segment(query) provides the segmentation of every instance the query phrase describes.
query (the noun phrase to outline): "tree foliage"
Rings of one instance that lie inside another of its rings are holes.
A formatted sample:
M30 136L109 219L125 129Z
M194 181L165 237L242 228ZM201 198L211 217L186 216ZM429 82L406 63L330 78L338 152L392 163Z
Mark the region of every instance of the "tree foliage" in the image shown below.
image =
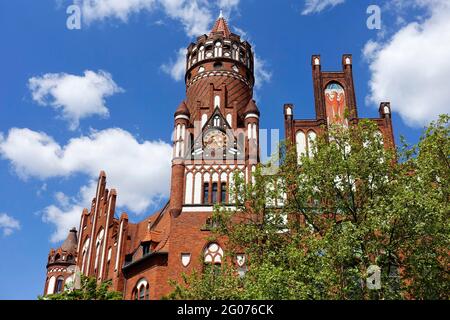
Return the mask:
M449 116L442 116L428 127L417 145L410 146L405 143L397 150L386 148L376 125L370 121L362 121L347 128L337 126L328 128L316 141L312 150L313 156L297 155L295 146L285 145L280 166L277 174L265 175L262 165L255 173L253 183L246 184L242 176L236 173L232 192L236 207L232 210L217 205L213 217L217 226L214 230L215 236L227 238L226 249L228 257L220 272L197 272L184 276L183 283L175 285L175 290L168 298L197 299L450 299L449 259L450 237L450 162ZM369 266L378 266L381 271L381 289L368 288ZM244 277L240 277L235 259L237 253L245 253L247 271Z

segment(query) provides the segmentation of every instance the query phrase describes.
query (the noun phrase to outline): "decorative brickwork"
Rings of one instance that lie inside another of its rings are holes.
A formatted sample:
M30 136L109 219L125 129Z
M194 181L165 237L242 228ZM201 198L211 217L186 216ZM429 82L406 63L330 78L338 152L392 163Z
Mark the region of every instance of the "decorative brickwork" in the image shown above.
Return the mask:
M260 159L259 148L259 120L260 112L253 98L254 74L254 59L251 45L230 31L224 17L219 17L211 33L198 37L197 42L189 45L186 58L186 99L181 102L174 115L173 156L171 178L170 199L162 209L138 223L130 223L126 212L118 216L116 210L117 192L106 188L106 174L102 171L99 176L97 190L90 209L85 209L82 213L78 230L71 230L68 238L60 248L50 252L47 267L48 274L45 286L45 294L53 293L68 281L73 281L78 273L96 277L100 281L112 279L114 290L123 292L125 299L159 299L170 292L169 279L181 280L181 273L203 268L203 263L220 263L226 249L223 238L212 244L208 240L211 234L207 226L210 221L214 203L232 204L228 191L232 186L233 174L241 174L248 183ZM358 118L352 72L352 56L343 55L343 70L338 72L322 72L320 56L312 56L312 63L316 119L306 120L294 120L294 105L288 104L284 105L285 127L285 137L296 144L299 152L308 152L309 141L313 140L330 120L329 110L337 110L345 104L348 116L343 122L357 122ZM394 143L389 102L380 105L380 118L374 119L389 146ZM244 271L245 255L235 257ZM332 100L327 106L326 97ZM334 96L335 92L342 96Z

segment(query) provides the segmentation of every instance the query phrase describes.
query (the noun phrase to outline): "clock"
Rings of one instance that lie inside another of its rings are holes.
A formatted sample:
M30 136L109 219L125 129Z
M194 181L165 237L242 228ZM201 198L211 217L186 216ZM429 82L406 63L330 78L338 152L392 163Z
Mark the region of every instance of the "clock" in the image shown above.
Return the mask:
M226 134L219 130L215 129L216 130L211 130L206 132L203 137L203 139L204 147L210 149L223 149L227 144L228 138Z

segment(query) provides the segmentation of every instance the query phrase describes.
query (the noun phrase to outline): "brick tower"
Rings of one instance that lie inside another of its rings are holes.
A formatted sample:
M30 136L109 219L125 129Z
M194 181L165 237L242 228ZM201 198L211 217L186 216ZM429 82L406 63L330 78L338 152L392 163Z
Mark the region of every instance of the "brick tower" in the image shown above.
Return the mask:
M252 98L254 81L254 60L250 44L231 32L222 14L209 34L201 36L187 48L186 63L186 99L181 102L174 115L173 155L171 179L170 199L162 209L137 223L130 223L127 214L116 215L116 191L106 189L106 174L102 171L99 176L96 192L90 209L84 209L81 215L78 240L71 240L75 245L76 268L78 272L101 281L112 280L114 290L123 292L125 299L158 299L171 292L169 280L181 280L181 275L201 268L204 263L221 264L225 249L221 241L209 242L211 234L209 226L214 204L221 203L228 205L233 202L229 193L235 173L249 180L259 161L259 110ZM52 272L62 272L61 268L50 268ZM46 290L46 295L55 292Z
M250 44L231 32L225 20L221 14L209 34L198 37L196 42L188 45L186 59L186 98L179 106L174 115L174 136L171 190L169 210L173 218L171 222L170 253L168 260L168 278L175 278L182 272L186 272L201 267L201 263L220 263L223 250L221 243L208 243L207 239L210 234L207 226L215 203L222 203L228 205L233 202L228 191L232 188L233 174L240 174L248 182L259 161L259 111L253 98L254 74L254 59L252 49Z
M228 202L228 189L233 170L240 169L248 178L253 167L259 160L258 146L259 110L252 99L254 82L252 49L249 43L241 40L239 36L231 33L224 18L220 16L209 35L203 35L188 47L186 61L186 99L182 101L175 114L174 145L170 210L173 215L177 216L182 212L200 211L199 206L203 205L204 209L211 211L214 202Z
M63 291L66 285L74 282L74 276L77 254L77 232L75 228L69 231L69 233L66 239L59 248L51 250L48 256L47 271L47 275L44 290L45 294L50 294L59 293Z
M78 236L75 230L71 230L68 238L60 248L50 252L47 268L48 273L44 294L50 294L60 290L67 281L78 279L75 270L87 276L96 278L99 283L106 280L112 280L112 289L122 292L125 299L159 299L173 291L168 280L182 281L182 273L190 274L193 270L201 270L205 264L221 264L226 250L223 239L211 240L211 216L216 202L232 208L234 200L229 194L236 174L249 183L260 159L259 148L259 110L253 98L254 74L254 57L250 44L231 32L225 19L220 15L209 34L202 35L187 48L185 81L186 85L186 97L179 105L174 114L173 153L171 168L170 200L161 209L137 223L130 221L127 213L118 215L116 211L117 191L107 189L105 172L100 172L95 196L89 209L84 209L81 215ZM321 70L320 56L312 56L312 64L316 115L316 119L294 119L294 108L291 103L284 106L285 126L285 137L296 145L299 154L309 152L310 143L327 124L338 122L344 125L359 121L352 75L352 56L343 55L342 70L337 72L325 72ZM381 103L380 108L380 117L374 119L387 144L393 145L390 103ZM246 255L238 254L233 260L242 270L246 270Z

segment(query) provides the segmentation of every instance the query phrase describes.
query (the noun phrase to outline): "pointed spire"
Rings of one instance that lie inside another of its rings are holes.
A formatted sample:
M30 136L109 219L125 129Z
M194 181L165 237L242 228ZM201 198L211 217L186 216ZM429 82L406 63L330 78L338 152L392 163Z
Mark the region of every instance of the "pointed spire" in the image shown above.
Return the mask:
M181 115L185 115L189 117L190 115L189 109L187 107L185 101L182 101L182 102L177 109L174 116L177 117L175 116Z
M77 245L77 232L76 228L72 228L69 233L66 239L61 246L61 248L62 250L72 254L74 254L76 253Z
M260 115L260 112L257 106L256 105L255 101L252 98L248 103L244 111L244 115L253 114Z
M218 18L211 32L211 34L218 33L222 33L225 37L229 37L231 33L231 32L221 10Z

